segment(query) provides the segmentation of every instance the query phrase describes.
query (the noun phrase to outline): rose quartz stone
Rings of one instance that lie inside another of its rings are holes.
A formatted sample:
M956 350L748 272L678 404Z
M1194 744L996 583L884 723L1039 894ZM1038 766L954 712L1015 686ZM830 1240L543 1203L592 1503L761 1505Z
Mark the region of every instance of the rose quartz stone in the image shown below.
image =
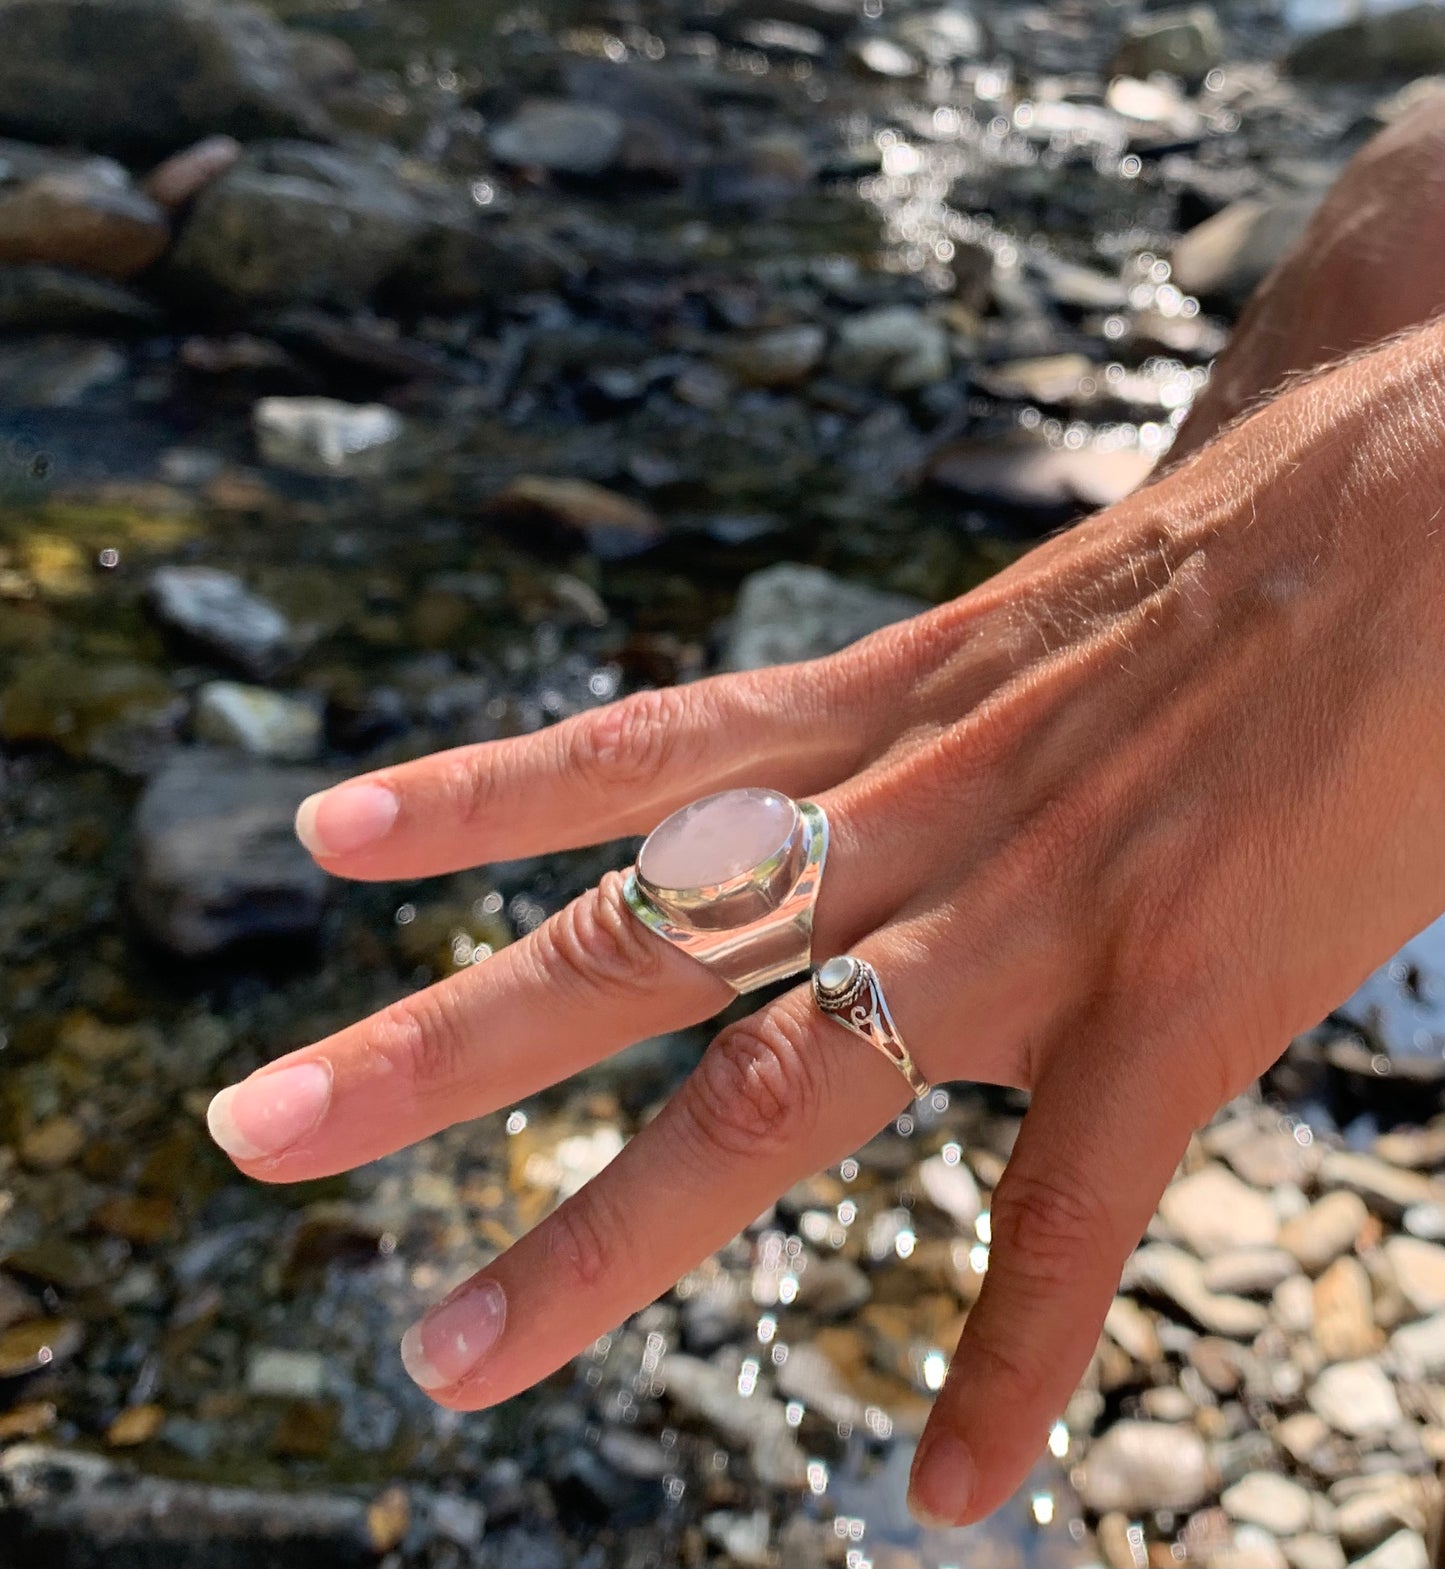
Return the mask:
M675 812L652 832L639 854L638 869L643 879L658 889L684 890L724 882L744 874L786 845L796 823L796 809L789 797L766 789L744 788L707 796Z

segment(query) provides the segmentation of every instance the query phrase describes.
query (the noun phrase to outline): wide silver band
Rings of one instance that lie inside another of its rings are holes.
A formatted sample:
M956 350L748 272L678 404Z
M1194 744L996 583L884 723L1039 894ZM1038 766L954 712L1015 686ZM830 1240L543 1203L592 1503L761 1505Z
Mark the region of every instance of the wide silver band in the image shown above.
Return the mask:
M727 882L684 889L662 889L648 883L635 865L625 879L624 896L632 913L650 929L714 971L740 994L807 970L811 961L813 914L828 848L828 826L824 811L813 802L796 802L795 829L781 848L757 866Z
M927 1096L931 1087L915 1065L889 1010L876 969L866 961L850 956L843 956L825 961L813 974L813 995L820 1009L884 1055L905 1078L915 1098Z

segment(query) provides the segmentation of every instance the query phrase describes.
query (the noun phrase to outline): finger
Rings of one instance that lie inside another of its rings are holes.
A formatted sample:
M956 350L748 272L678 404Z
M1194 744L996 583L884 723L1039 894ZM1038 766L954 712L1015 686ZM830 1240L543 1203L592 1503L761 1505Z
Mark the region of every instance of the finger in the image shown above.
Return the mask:
M408 1331L401 1351L411 1376L443 1405L463 1411L501 1401L536 1382L672 1285L680 1276L743 1229L793 1182L859 1147L907 1103L911 1094L899 1073L877 1052L817 1011L808 988L799 988L718 1036L684 1086L607 1168L486 1269L466 1282ZM897 967L882 938L859 947L886 972ZM905 1029L909 1011L905 979L895 1011Z
M1062 1054L1037 1088L1012 1157L993 1199L990 1263L982 1294L970 1313L948 1375L915 1456L910 1492L911 1510L929 1524L959 1524L981 1518L1005 1501L1024 1478L1088 1364L1125 1263L1183 1152L1193 1126L1179 1097L1154 1084L1137 1063L1074 1052Z
M702 794L746 784L766 784L794 795L809 795L850 774L864 741L853 703L822 664L719 677L681 687L645 691L526 736L455 749L365 775L308 798L297 811L297 834L321 865L338 875L367 881L428 876L475 865L581 846L648 831L662 816Z
M480 963L312 1046L289 1054L217 1095L207 1116L215 1139L250 1175L285 1183L334 1174L411 1144L441 1129L514 1103L639 1039L687 1027L717 1013L735 994L713 972L642 925L624 903L622 874L613 874L531 933ZM886 919L907 885L882 887L858 871L887 853L886 824L867 826L842 802L825 795L832 844L814 920L818 944L833 952Z

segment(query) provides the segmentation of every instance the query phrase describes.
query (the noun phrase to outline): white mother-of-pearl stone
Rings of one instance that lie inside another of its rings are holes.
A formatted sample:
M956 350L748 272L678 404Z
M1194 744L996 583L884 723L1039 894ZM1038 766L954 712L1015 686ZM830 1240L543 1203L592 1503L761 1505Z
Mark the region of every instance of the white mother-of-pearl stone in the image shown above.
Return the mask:
M824 992L834 992L843 990L853 978L854 970L854 962L846 956L839 956L828 959L818 970L818 981Z
M643 879L657 889L684 890L722 883L746 874L783 847L796 827L796 807L786 795L760 788L742 788L704 797L675 812L654 830L639 853L638 869Z

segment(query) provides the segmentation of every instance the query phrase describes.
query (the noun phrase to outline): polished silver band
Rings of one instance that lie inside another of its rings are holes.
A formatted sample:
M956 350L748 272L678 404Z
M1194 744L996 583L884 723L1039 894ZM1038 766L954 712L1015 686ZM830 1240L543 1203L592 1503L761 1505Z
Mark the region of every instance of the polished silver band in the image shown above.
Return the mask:
M813 974L813 995L820 1009L884 1055L905 1078L915 1098L926 1097L931 1087L915 1065L889 1010L876 969L866 961L850 956L840 956L827 961Z
M740 994L807 970L811 961L813 914L828 848L828 822L822 809L812 802L795 802L793 828L782 847L745 872L723 882L688 888L662 888L646 880L638 864L627 873L623 895L633 914L653 931L708 967Z

